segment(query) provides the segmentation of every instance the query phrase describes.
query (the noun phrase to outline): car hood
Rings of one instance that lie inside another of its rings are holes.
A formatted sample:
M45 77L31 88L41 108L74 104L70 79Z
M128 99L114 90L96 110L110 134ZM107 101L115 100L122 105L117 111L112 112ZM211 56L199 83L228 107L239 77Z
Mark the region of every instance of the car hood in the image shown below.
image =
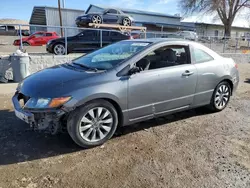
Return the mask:
M23 43L24 41L28 41L29 39L29 37L24 37L26 38L22 38ZM18 41L20 41L20 39L15 40Z
M60 95L63 95L69 92L71 93L70 88L73 83L77 83L81 88L82 82L86 82L86 80L90 77L92 77L101 73L95 72L89 72L82 70L84 69L77 68L73 68L64 64L65 65L60 65L45 69L29 76L20 83L20 88L17 89L23 94L30 97L49 97L47 98L56 97L60 97Z

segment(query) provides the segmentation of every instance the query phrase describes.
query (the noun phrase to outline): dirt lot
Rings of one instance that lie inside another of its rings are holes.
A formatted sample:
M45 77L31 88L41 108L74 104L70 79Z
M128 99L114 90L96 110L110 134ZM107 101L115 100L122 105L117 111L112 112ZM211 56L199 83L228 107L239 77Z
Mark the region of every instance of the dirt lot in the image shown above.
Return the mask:
M107 187L111 188L124 187L176 187L181 188L188 187L192 188L211 187L237 187L241 188L250 187L250 73L250 64L242 64L238 66L241 74L241 82L238 90L227 109L220 113L209 114L207 110L199 109L188 111L123 128L119 131L118 135L103 146L87 150L83 150L75 145L67 134L56 136L45 135L40 133L35 133L29 130L27 125L17 120L14 116L10 101L10 95L0 95L0 151L0 187L25 187L29 188L42 187Z

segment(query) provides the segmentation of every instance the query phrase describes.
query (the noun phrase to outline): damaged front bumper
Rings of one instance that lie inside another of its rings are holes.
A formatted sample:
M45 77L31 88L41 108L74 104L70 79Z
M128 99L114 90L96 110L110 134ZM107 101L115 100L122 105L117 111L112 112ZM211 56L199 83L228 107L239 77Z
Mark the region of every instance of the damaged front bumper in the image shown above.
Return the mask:
M25 96L17 92L16 92L12 99L13 104L16 116L23 121L29 124L32 129L37 130L46 130L53 134L55 134L62 129L61 121L62 117L67 113L61 109L43 109L39 110L33 109L25 109L21 106L20 101L23 100L25 104Z

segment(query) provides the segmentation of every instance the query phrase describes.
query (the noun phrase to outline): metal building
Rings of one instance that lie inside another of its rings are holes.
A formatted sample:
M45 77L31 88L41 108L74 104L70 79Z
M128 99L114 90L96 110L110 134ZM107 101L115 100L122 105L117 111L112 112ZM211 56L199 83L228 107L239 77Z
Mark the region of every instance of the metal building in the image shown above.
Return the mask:
M56 28L52 26L60 26L59 12L58 8L54 7L41 7L35 6L33 9L29 23L29 24L38 25L43 25L39 27L37 26L30 26L30 29L31 33L38 31L54 31L61 35L60 28ZM63 8L61 9L62 19L62 24L63 26L72 27L77 27L75 23L75 19L79 16L84 14L84 10L68 9ZM67 35L74 35L80 32L78 29L67 29Z
M195 28L193 27L187 27L181 24L181 17L179 16L172 15L159 13L155 12L144 11L132 9L123 8L109 7L104 6L94 5L91 4L86 11L86 15L88 13L98 12L96 13L102 12L106 9L111 8L118 9L127 14L128 14L134 18L136 26L140 26L147 27L147 32L154 31L174 32L180 30L192 30Z

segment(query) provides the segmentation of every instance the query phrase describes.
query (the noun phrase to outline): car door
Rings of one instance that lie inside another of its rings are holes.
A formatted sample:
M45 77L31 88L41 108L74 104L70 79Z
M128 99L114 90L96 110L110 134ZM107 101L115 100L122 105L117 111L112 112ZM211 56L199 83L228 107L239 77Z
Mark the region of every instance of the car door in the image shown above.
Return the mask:
M103 22L106 23L117 23L119 18L118 11L114 9L110 9L106 11L105 11L103 15Z
M82 32L74 37L73 36L69 42L68 42L70 46L73 50L73 51L80 52L85 52L94 50L100 47L100 37L98 35L99 31L95 30L86 30Z
M220 73L221 68L219 68L219 66L223 66L223 63L220 63L215 60L211 54L209 54L210 49L204 49L204 47L199 47L193 46L191 51L193 60L198 73L198 79L195 98L194 99L194 106L199 106L209 104L214 90L220 79Z
M44 38L45 36L45 34L43 33L37 33L35 34L31 37L32 39L31 38L32 42L33 43L29 42L35 46L42 46L44 42L43 36Z
M173 47L169 46L165 46L152 52L146 56L142 59L150 64L146 66L148 70L144 70L139 73L132 75L129 80L128 99L129 119L133 122L141 119L145 119L175 111L186 109L188 109L192 104L195 92L197 80L197 72L195 66L191 64L189 50L189 46L180 46L176 45ZM164 57L162 49L166 49L170 49L176 53L176 57L168 57L168 54ZM180 52L185 55L185 57L177 54L176 49L185 49L185 52ZM140 62L141 60L135 65L138 67ZM159 51L162 51L160 54Z

